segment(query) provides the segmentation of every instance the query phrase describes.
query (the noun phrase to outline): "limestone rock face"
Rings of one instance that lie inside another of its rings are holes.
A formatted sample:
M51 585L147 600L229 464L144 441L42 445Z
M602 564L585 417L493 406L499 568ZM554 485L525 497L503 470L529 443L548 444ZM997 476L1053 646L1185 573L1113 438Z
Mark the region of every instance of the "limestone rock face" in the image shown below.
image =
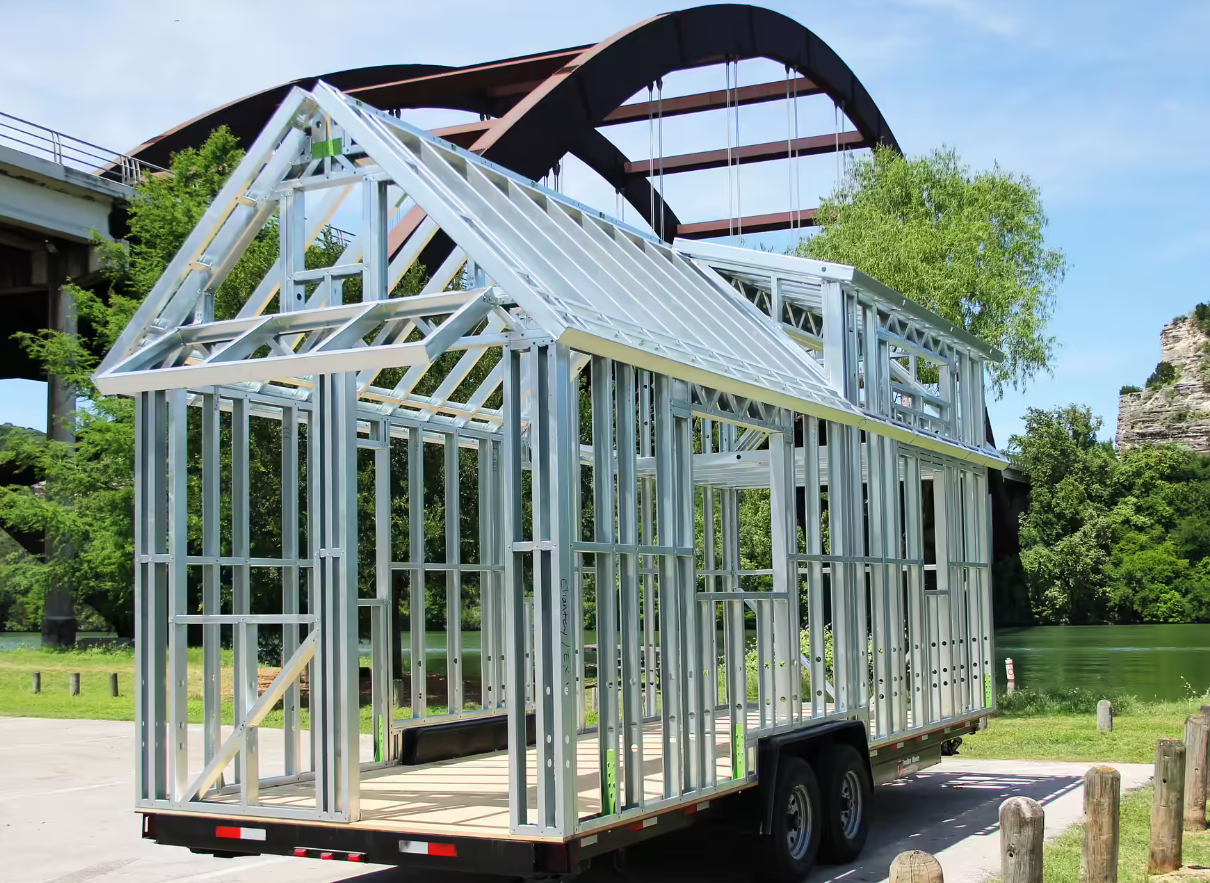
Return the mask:
M1161 332L1162 360L1171 363L1177 371L1176 383L1120 396L1116 443L1121 450L1147 444L1159 445L1173 443L1189 447L1202 454L1210 453L1210 337L1203 333L1193 316L1178 318L1165 326Z

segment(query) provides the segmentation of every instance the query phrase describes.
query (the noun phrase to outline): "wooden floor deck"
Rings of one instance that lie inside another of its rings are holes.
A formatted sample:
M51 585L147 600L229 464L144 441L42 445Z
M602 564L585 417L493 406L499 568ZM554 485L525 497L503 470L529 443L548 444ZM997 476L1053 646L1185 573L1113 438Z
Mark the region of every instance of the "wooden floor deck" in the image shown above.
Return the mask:
M361 819L352 825L373 829L425 834L509 839L509 764L507 751L493 753L413 766L397 766L361 772L360 789ZM597 815L601 807L599 750L596 731L581 734L578 743L578 805L580 819ZM645 803L659 800L663 794L663 743L659 721L646 723L643 738L643 780ZM305 808L314 807L314 786L312 781L261 787L261 804ZM715 720L715 779L722 784L731 778L730 718L720 713ZM526 753L527 783L536 781L536 751L531 747ZM760 728L759 712L749 707L749 731ZM536 785L530 784L527 803L533 812L537 809ZM236 794L210 798L217 802L238 801Z
M499 752L414 766L398 766L362 772L360 786L361 819L354 826L423 834L501 838L509 838L508 752ZM584 818L599 814L601 806L598 734L591 732L580 735L577 752L579 817ZM659 723L644 726L643 747L643 783L646 800L655 801L663 796L663 747ZM261 788L262 804L305 808L314 807L314 783L302 782ZM715 725L716 777L720 781L731 778L729 720L721 717ZM527 782L536 779L536 754L532 746L527 752ZM537 811L537 789L532 783L528 790L528 805ZM758 718L753 712L750 726L758 725Z

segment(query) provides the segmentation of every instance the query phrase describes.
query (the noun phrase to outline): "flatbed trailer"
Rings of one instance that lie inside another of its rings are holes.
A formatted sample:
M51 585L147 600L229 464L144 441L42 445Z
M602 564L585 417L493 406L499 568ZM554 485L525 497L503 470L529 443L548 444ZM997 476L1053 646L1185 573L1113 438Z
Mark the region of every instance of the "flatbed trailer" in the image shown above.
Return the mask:
M402 866L422 870L460 870L523 878L559 875L577 871L595 858L688 827L721 811L739 795L750 797L760 786L760 771L705 800L691 799L649 814L638 814L571 840L511 837L508 828L507 753L499 752L413 766L396 766L363 776L362 818L351 824L252 819L238 814L209 816L144 811L144 837L165 845L189 848L193 852L230 857L265 854ZM886 784L938 763L948 747L980 726L977 717L915 735L886 741L867 750L873 784ZM288 805L301 793L296 785L282 785L264 790L263 800L270 805ZM595 775L596 739L580 740L581 768ZM817 752L836 736L834 723L824 731L812 731L811 747ZM593 816L596 788L581 791L581 806ZM719 729L717 747L726 747L726 731ZM651 798L659 797L658 785L647 788ZM853 727L847 737L856 743L858 734Z
M852 858L865 842L872 786L926 766L994 709L987 476L1006 461L984 438L983 367L1001 354L850 266L678 240L672 246L320 84L290 92L94 376L100 391L136 398L137 807L148 839L218 854L273 853L320 859L485 870L524 876L573 873L594 856L679 828L746 793L767 877L799 880L816 861ZM275 212L281 257L234 317L216 316L213 292ZM305 251L341 197L361 199L364 225L332 267L306 268ZM403 295L396 286L440 229L454 246L419 293ZM202 743L189 729L190 629L201 634ZM280 547L256 546L250 512L280 502ZM280 473L253 490L252 442L280 448ZM265 685L257 656L269 639L280 641L282 663ZM387 245L394 222L421 211L425 217L392 255ZM233 717L225 719L221 647L232 646ZM281 730L264 726L279 708Z

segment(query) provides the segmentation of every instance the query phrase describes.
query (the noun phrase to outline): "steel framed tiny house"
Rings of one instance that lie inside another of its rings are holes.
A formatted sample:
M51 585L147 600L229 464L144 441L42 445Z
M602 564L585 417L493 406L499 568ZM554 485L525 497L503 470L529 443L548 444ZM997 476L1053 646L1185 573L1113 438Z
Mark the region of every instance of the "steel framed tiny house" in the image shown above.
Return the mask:
M857 731L881 778L932 760L941 744L993 710L987 471L1006 464L984 438L983 365L1001 354L851 267L686 241L670 245L321 85L290 94L190 236L95 376L100 391L136 398L138 735L137 806L157 840L215 851L281 852L385 862L436 861L524 873L567 870L594 853L677 826L713 799L755 786L769 764L761 750L804 732ZM250 426L265 420L279 426L281 549L250 547ZM234 318L215 318L215 291L263 229L280 237L280 258ZM304 254L343 198L361 198L364 224L332 266L307 268ZM457 246L417 294L400 297L396 285L438 231ZM201 734L189 732L189 627L201 631ZM280 634L283 664L267 687L259 684L258 633ZM444 611L444 680L431 674L425 609ZM744 563L742 532L768 537L767 561ZM232 645L233 711L224 721L223 644ZM423 217L389 261L394 221ZM269 587L280 613L254 612L254 586ZM362 739L362 649L370 674ZM584 631L587 614L595 621L595 660ZM189 519L201 522L201 542L190 548ZM221 542L220 517L230 517L230 544ZM281 730L263 726L279 706Z

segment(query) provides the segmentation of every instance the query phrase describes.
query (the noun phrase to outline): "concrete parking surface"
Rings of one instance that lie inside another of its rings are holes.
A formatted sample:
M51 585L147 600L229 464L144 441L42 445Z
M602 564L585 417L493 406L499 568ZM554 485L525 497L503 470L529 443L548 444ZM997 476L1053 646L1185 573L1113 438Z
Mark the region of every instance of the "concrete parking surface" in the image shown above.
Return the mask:
M134 724L121 722L0 718L0 878L11 883L164 883L168 881L212 881L216 883L321 883L347 879L367 883L488 880L467 875L415 875L392 869L341 866L309 860L274 856L219 859L141 840L139 818L133 811ZM902 782L879 788L874 802L871 835L861 861L849 866L816 868L812 883L882 881L896 853L919 848L939 856L947 883L976 883L998 872L999 852L998 807L1006 797L1019 795L1032 797L1045 805L1048 837L1079 820L1082 809L1081 777L1090 764L1023 761L968 761L958 757ZM751 842L716 824L662 837L632 849L624 862L602 861L582 875L584 883L663 881L730 881L748 879L754 870ZM1145 784L1152 770L1145 764L1112 764L1121 771L1124 790Z

